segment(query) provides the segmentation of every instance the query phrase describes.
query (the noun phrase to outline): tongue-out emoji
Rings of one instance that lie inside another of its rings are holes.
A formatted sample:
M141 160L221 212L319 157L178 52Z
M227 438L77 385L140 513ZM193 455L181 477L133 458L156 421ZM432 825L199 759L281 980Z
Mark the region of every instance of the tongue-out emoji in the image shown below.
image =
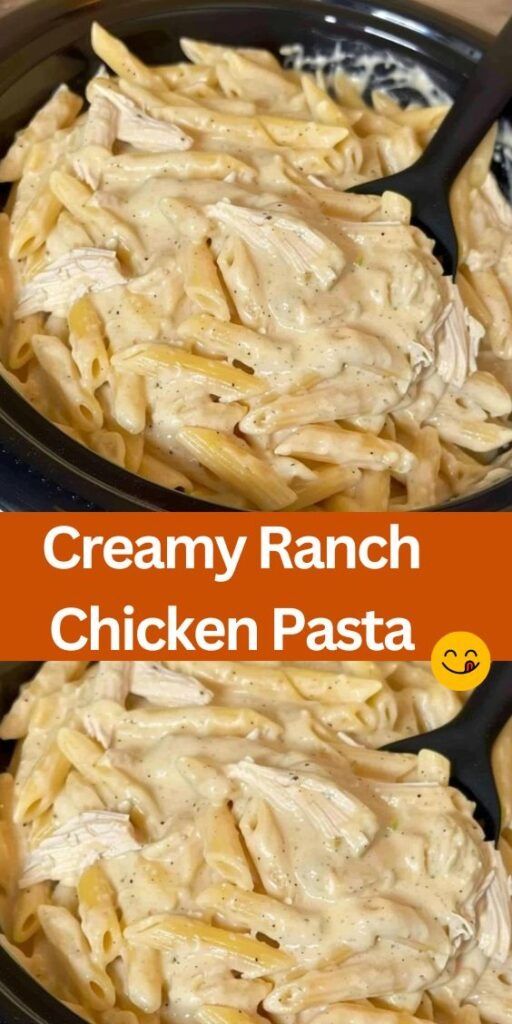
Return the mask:
M473 633L465 631L454 631L441 638L433 648L431 659L431 665L433 673L438 682L450 689L457 691L469 691L480 685L486 678L490 670L491 660L489 649L483 640Z

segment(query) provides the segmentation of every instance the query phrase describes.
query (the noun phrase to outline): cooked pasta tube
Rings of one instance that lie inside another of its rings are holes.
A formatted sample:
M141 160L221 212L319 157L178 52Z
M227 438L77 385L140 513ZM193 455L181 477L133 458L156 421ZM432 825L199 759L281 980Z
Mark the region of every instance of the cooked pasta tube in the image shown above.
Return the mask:
M296 485L297 496L291 505L287 506L286 511L296 511L315 506L319 503L328 501L341 494L346 490L351 491L357 483L360 474L358 468L343 466L329 465L319 469L310 480L301 485Z
M19 135L0 163L0 181L16 181L22 176L24 165L30 153L32 146L38 142L52 137L56 131L63 128L72 122L80 111L83 103L82 99L73 93L65 86L60 86L50 99L35 115L29 124Z
M103 1010L114 1005L115 993L113 985L105 971L92 959L78 922L65 908L47 905L40 908L39 915L42 928L49 941L58 951L70 971L79 993L86 1006L94 1010Z
M284 345L278 346L257 332L237 324L223 322L211 315L204 313L189 318L180 325L178 332L181 339L191 339L202 354L225 357L231 363L236 360L247 365L257 371L286 370L290 365L292 357L291 349Z
M204 464L236 491L247 495L256 506L263 509L283 508L294 500L294 492L280 480L270 467L252 454L249 448L228 437L212 430L195 428L186 428L180 432L180 441Z
M37 760L30 774L17 793L14 812L14 820L20 823L30 822L45 812L53 803L64 782L70 767L70 763L57 747L51 746L49 750Z
M41 882L23 890L14 908L12 926L12 938L15 943L22 945L30 940L40 929L39 908L49 903L51 890L49 883Z
M218 950L220 955L233 962L243 964L249 977L256 977L276 973L292 966L293 959L283 951L271 948L266 943L207 924L201 921L174 915L161 916L156 915L128 927L123 934L130 943L145 945L151 948L170 951L180 942L199 942Z
M105 343L101 321L89 296L83 296L70 309L68 318L69 330L69 338L73 359L79 371L83 383L86 388L93 392L103 384L109 378L109 359Z
M48 189L44 189L32 202L16 227L11 240L10 253L13 259L23 258L38 252L40 248L45 242L48 235L56 223L62 207L60 202Z
M317 461L353 465L359 468L380 470L389 468L398 474L408 473L412 468L414 457L410 451L393 442L376 437L375 435L344 430L336 426L310 426L297 430L278 444L275 450L279 454L292 455Z
M165 345L142 346L142 345L118 352L111 361L115 368L145 375L157 374L162 368L180 370L192 376L208 377L211 387L220 388L221 394L235 391L240 395L259 393L263 388L263 384L256 378L219 360L214 360L191 354L184 350Z
M80 380L78 372L67 347L58 337L47 335L35 335L32 339L33 352L38 361L47 374L51 384L57 395L64 403L72 420L78 429L87 432L101 427L103 422L103 414L100 406L93 394Z
M140 946L128 946L124 954L126 965L126 992L132 1004L145 1014L156 1013L160 1008L162 1000L162 989L163 981L159 951L150 947Z
M116 74L129 79L150 89L155 88L163 88L163 82L157 71L153 71L148 68L129 51L127 47L95 21L92 26L91 40L94 51Z
M80 877L77 888L81 926L94 956L99 963L107 965L122 953L122 940L121 931L115 908L114 893L100 866L94 863Z
M208 808L203 817L201 823L201 829L204 845L204 854L206 862L224 878L233 883L241 889L250 890L253 886L253 880L250 868L244 853L239 833L229 807L225 806Z

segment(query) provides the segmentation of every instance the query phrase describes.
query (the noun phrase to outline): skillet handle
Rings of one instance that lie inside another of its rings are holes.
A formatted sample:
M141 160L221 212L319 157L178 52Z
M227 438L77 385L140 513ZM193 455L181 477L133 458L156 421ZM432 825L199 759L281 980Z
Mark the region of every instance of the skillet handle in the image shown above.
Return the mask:
M398 753L418 753L424 748L436 751L449 759L451 763L451 781L475 803L477 817L488 839L498 842L501 824L501 810L499 797L491 766L490 758L494 741L512 714L512 662L493 662L488 677L472 694L456 718L430 733L407 738L388 745L382 749Z
M457 175L493 124L503 112L512 95L512 18L510 18L488 50L482 57L467 81L458 94L451 109L437 131L427 149L415 166L429 166L448 189Z
M473 692L460 712L455 718L431 732L405 738L386 745L382 749L399 753L416 753L425 748L434 750L449 758L452 763L468 763L483 756L488 757L499 733L512 715L512 662L493 662L487 679Z
M468 745L474 740L481 743L483 738L489 750L512 714L512 662L493 662L488 677L472 694L455 720L458 730Z
M498 843L501 829L501 804L492 768L491 757L494 742L512 714L512 662L493 662L489 676L472 694L459 715L451 722L434 733L434 748L447 755L451 761L452 783L462 790L476 805L476 815L488 839Z

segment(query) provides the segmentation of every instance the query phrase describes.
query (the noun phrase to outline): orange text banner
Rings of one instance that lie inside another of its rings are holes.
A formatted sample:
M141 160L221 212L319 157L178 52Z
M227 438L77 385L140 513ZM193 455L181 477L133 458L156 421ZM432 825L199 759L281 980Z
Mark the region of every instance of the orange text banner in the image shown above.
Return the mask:
M331 514L240 514L90 513L81 514L11 513L0 516L2 574L0 621L0 660L63 658L223 658L326 660L330 658L426 659L440 636L453 630L471 630L487 642L493 659L512 659L512 634L508 596L511 574L511 515L486 513Z

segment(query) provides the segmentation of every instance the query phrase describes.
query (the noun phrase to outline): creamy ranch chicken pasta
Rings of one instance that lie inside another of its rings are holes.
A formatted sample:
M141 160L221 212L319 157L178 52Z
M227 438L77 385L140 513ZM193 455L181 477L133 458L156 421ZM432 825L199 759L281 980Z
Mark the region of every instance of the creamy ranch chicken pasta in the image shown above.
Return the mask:
M485 841L466 798L448 785L449 766L443 757L425 751L417 756L382 753L373 748L408 731L425 730L450 718L458 709L459 696L443 690L420 664L119 663L48 663L23 690L1 725L1 738L18 740L11 771L1 776L2 945L47 988L88 1020L109 1024L264 1024L416 1024L420 1021L509 1024L512 1019L509 895L506 864L510 864L510 734L502 735L496 757L498 776L506 782L502 853Z
M4 376L38 409L69 434L107 458L158 483L235 507L270 509L378 509L425 506L497 480L509 471L497 453L511 443L512 373L512 213L489 171L495 132L479 147L454 189L453 204L461 246L461 264L457 287L442 273L429 240L410 224L410 203L394 193L379 198L346 194L350 185L402 169L418 157L445 114L446 107L400 109L388 96L375 92L370 110L348 79L339 73L331 80L283 69L270 53L182 40L187 63L149 68L97 24L91 42L103 64L87 87L87 110L79 97L62 86L18 137L0 164L0 180L15 182L1 226L2 276L5 309L1 350Z

